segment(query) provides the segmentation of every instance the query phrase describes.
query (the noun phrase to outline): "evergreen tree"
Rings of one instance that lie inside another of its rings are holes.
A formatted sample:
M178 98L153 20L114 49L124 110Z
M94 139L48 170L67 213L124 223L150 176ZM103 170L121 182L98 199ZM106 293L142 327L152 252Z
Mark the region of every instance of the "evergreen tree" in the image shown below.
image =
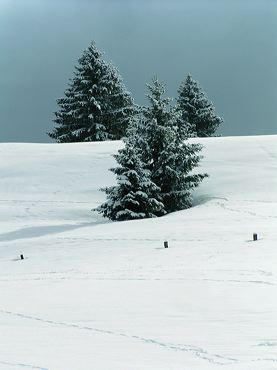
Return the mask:
M215 109L212 103L208 99L198 82L192 79L191 75L189 74L186 79L181 85L178 91L179 97L178 95L177 104L181 114L180 122L182 126L186 127L190 133L190 136L206 137L214 135L219 125L223 123L223 119L215 114Z
M132 135L130 132L129 138L125 139L125 147L119 151L119 152L115 157L119 165L119 167L111 169L117 176L117 185L103 189L107 195L107 201L95 210L103 214L103 216L113 220L121 221L134 219L149 218L159 216L165 213L163 204L157 200L156 195L160 190L151 180L149 170L146 169L141 157L139 150L135 148Z
M166 87L155 78L152 85L148 85L149 92L148 97L150 103L150 107L144 111L143 125L146 137L147 147L144 145L145 160L151 173L152 180L161 190L158 199L163 203L167 213L187 208L191 206L191 189L197 187L207 174L191 174L191 172L198 164L201 158L198 153L201 151L201 145L187 142L186 130L179 130L180 113L170 103L171 99L163 97Z
M94 43L91 43L79 60L79 65L75 67L74 77L70 80L68 88L65 91L65 97L57 100L60 109L55 114L54 122L57 124L52 133L47 134L58 142L100 141L120 139L125 133L129 116L133 114L135 109L133 101L130 94L126 89L119 74L117 69L111 64L106 62L102 59L102 55L97 49Z
M120 167L111 169L117 175L117 185L105 189L108 200L96 209L106 217L113 220L127 220L160 216L170 212L187 208L191 206L191 190L202 181L206 174L192 174L191 172L198 164L201 158L199 154L201 150L201 145L187 142L186 130L181 130L179 124L180 112L170 104L171 99L162 97L166 88L155 78L152 85L148 85L150 106L141 108L140 113L133 117L127 131L127 135L124 140L125 146L115 157Z

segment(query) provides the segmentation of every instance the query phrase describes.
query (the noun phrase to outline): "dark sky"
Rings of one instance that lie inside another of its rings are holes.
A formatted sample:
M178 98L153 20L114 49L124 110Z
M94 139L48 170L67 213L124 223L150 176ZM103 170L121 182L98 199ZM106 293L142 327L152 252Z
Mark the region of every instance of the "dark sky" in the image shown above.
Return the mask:
M73 68L84 49L94 40L100 50L105 52L105 59L110 60L118 67L127 87L132 93L137 103L145 103L145 85L155 74L167 84L167 94L176 98L176 90L188 72L199 81L216 107L218 113L226 119L219 133L223 135L277 134L277 1L271 0L84 0L0 0L0 142L44 142L51 141L45 133L53 128L53 112L57 109L56 99L62 96L68 80L72 76Z

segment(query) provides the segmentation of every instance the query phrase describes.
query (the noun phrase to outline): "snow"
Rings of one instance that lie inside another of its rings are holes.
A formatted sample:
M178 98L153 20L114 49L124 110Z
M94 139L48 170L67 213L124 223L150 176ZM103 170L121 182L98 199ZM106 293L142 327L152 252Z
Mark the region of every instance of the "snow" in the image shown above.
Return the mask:
M98 188L114 185L114 174L107 170L116 164L112 156L121 146L120 142L57 144L0 144L1 171L0 192L0 369L97 370L207 370L221 368L228 370L275 370L277 366L277 247L277 175L277 136L190 139L204 145L204 157L200 170L210 174L194 193L195 207L159 218L115 223L106 220L90 210L103 202L106 196ZM258 241L252 242L253 231L258 233ZM168 240L169 249L163 247L163 240ZM20 261L20 254L24 254L25 259Z

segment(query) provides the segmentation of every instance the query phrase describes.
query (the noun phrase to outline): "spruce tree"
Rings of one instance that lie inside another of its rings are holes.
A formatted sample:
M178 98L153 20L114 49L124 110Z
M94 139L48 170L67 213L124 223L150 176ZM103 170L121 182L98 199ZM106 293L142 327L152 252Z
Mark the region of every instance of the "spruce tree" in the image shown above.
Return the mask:
M91 43L79 60L79 64L75 68L74 76L70 81L63 98L56 100L60 108L56 113L54 121L57 125L52 132L47 134L58 142L100 141L120 139L125 133L129 116L133 114L134 110L134 104L130 94L126 89L116 68L102 59L102 54L96 47L94 43Z
M134 138L130 132L129 138L124 139L125 147L119 151L115 158L119 166L110 170L116 174L117 180L117 185L103 189L107 193L107 198L106 202L96 209L100 213L104 216L112 220L122 221L135 219L150 218L165 214L164 207L162 203L158 201L156 195L160 190L151 180L151 175L149 170L145 168L145 165L142 160L140 151L134 145Z
M180 113L176 108L171 106L171 99L163 97L165 90L165 85L161 83L155 78L152 85L148 85L149 92L148 97L151 106L143 112L146 137L146 141L148 145L145 152L145 157L150 171L152 180L161 190L158 199L163 203L167 213L183 209L188 208L192 205L191 189L196 188L207 174L192 174L191 171L198 166L201 156L198 154L202 148L200 144L190 143L187 141L186 130L179 130Z
M219 125L223 123L223 119L215 114L215 108L212 103L208 99L205 93L198 82L192 79L190 73L181 85L178 91L179 97L178 95L177 104L181 113L180 124L187 128L191 136L206 137L214 135Z
M111 169L117 175L117 185L105 189L107 196L107 201L97 208L97 211L112 220L126 220L161 216L167 213L187 208L192 205L191 190L197 186L207 174L190 173L199 163L201 157L199 153L202 147L198 144L188 142L186 130L180 130L180 113L176 108L171 106L171 99L163 97L166 87L155 78L152 85L148 85L149 92L148 96L150 107L143 107L137 115L131 118L131 123L127 131L127 135L124 139L125 146L115 157L120 167Z

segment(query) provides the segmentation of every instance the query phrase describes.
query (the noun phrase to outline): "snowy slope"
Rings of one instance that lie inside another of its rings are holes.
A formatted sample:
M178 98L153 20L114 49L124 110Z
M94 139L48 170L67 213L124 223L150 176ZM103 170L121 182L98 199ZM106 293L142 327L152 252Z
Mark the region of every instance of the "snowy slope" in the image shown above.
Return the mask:
M103 201L105 196L98 188L114 183L113 174L107 170L115 163L111 155L121 146L121 142L66 144L0 144L0 220L1 224L0 245L0 369L97 370L207 370L220 368L235 370L277 370L277 136L255 137L213 138L199 140L204 144L202 169L211 175L194 193L195 207L157 219L113 223L103 219L90 210ZM258 232L258 242L252 241L252 232ZM163 249L163 240L169 240L169 249ZM22 262L18 258L22 252L26 258Z

